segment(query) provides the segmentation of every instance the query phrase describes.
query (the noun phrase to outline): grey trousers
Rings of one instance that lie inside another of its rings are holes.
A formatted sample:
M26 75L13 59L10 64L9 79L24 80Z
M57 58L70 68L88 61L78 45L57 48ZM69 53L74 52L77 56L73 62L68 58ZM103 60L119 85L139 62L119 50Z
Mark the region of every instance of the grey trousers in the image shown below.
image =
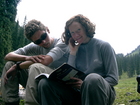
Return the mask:
M8 61L5 65L3 69L2 75L1 78L1 87L2 97L3 101L7 103L14 102L18 102L20 100L18 92L19 92L19 84L21 84L25 89L26 85L28 76L28 71L26 70L21 70L18 74L14 79L9 78L8 81L8 83L6 84L4 84L4 78L5 74L9 68L15 64L14 62L10 61Z
M39 101L41 105L112 105L115 99L115 95L116 96L114 88L110 86L108 82L106 82L106 80L99 75L94 73L90 73L85 79L82 85L81 90L82 91L77 91L72 88L69 87L69 86L62 84L56 82L45 78L46 79L41 79L38 85L38 89Z

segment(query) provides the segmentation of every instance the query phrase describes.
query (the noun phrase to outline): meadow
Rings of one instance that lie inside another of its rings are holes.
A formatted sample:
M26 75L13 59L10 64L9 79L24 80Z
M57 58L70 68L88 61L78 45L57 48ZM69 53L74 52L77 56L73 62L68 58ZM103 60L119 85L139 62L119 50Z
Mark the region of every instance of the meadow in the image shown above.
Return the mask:
M136 76L135 76L131 78L127 78L127 77L124 73L123 75L119 81L119 83L116 87L115 85L116 95L116 99L113 105L140 105L140 95L137 91L137 85ZM20 105L24 105L24 100L21 100ZM0 105L4 105L1 99L0 100Z
M120 80L119 79L119 83L116 87L115 85L116 95L116 99L113 105L140 105L140 95L137 91L137 85L136 76L135 76L131 78L127 78L126 74L125 76L124 74Z

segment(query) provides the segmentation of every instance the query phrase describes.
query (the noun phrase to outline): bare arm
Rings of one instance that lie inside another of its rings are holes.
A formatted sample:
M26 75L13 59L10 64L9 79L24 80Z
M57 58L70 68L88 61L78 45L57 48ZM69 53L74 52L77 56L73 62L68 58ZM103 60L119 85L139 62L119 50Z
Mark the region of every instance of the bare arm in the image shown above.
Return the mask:
M53 62L53 60L51 56L45 55L43 59L41 59L41 62L39 62L47 66L51 63ZM21 69L27 69L30 65L34 63L35 62L30 61L26 61L24 62L23 62L19 65Z
M24 55L20 55L13 52L8 53L5 57L5 60L10 61L26 61L26 57L28 57Z
M30 61L26 61L24 62L23 62L18 66L22 69L28 69L30 65L34 63L35 62Z
M8 53L5 57L5 60L10 61L32 61L34 63L39 63L43 60L44 60L46 55L41 55L29 56L17 54L13 52Z
M52 57L47 55L43 55L29 56L17 54L13 52L8 53L5 57L5 60L12 61L25 61L21 63L20 66L21 69L27 69L31 64L36 63L41 63L47 66L48 65L53 62L53 61Z
M13 79L14 77L17 73L17 69L16 71L17 67L16 64L12 66L6 73L4 77L5 82L6 84L8 79L11 75ZM43 56L45 58L40 60L42 61L39 63L45 64L43 65L48 65L53 62L53 58L51 56L47 55L42 55L42 56L40 54L38 57L39 60L41 56L41 59L42 57ZM23 62L18 66L22 69L27 69L30 65L34 63L35 62L30 61L26 61L24 62Z

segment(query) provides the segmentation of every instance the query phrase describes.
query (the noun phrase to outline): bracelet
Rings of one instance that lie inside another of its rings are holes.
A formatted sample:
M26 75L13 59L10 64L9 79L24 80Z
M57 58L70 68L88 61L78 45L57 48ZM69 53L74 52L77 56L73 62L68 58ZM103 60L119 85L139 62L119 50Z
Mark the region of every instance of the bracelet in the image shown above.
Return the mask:
M22 70L19 65L23 62L17 62L16 64L17 70Z

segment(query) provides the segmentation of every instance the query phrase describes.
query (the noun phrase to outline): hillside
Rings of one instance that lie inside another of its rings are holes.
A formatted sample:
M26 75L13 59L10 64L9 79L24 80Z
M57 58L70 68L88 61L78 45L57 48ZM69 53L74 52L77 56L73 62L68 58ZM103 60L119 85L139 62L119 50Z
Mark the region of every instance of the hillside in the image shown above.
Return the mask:
M116 54L117 63L118 63L119 76L121 79L121 76L123 72L127 73L127 75L129 78L134 76L135 75L140 75L140 44L138 47L131 52L126 55L122 54Z
M134 55L140 53L140 44L138 47L131 52L126 55L126 57L129 56Z
M136 49L131 52L131 54L136 54L140 53L140 44Z

